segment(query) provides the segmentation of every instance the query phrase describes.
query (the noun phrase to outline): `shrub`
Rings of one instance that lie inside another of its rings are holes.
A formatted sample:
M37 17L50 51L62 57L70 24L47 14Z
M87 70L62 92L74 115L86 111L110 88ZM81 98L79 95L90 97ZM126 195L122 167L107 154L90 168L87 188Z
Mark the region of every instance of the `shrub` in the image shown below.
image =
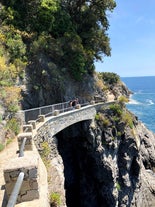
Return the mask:
M108 127L110 124L109 118L108 120L106 117L102 120L104 121L102 122L104 127Z
M100 115L97 113L95 116L95 120L98 120L96 121L100 120Z
M107 127L110 123L109 119L102 114L103 113L97 113L95 116L95 120L100 121L103 126L106 127Z
M108 107L111 108L109 109L113 111L114 115L116 115L120 117L121 116L123 112L122 108L120 104L112 104Z
M124 96L120 96L118 100L118 101L121 105L125 105L123 104L126 103L129 101L128 98L127 98Z
M26 47L22 40L21 35L13 33L14 32L9 32L11 33L8 33L6 44L7 47L12 61L16 60L15 59L20 57L21 59L25 58L26 48Z
M49 142L43 142L41 145L41 150L42 148L40 155L41 153L41 157L46 167L48 168L50 163L49 157L50 153L50 147L48 143Z
M116 187L119 192L121 189L121 187L119 183L117 181L116 183Z
M50 199L51 207L57 207L61 205L61 203L60 194L55 192L53 192L52 194L51 192Z
M132 116L129 112L125 112L122 116L122 119L126 124L127 125L132 129L133 127L133 121Z
M114 84L115 84L119 82L120 80L119 74L118 76L116 73L104 72L99 74L101 75L103 80L106 84L111 84L109 85Z
M18 87L12 86L10 87L3 87L0 91L1 98L2 98L4 103L5 103L6 106L8 111L11 112L15 113L16 112L19 110L18 102L20 101L21 95L20 96L21 89Z
M6 128L14 132L15 136L16 135L18 134L20 130L20 126L18 120L17 119L13 117L12 119L11 117L10 121L9 119L6 125Z

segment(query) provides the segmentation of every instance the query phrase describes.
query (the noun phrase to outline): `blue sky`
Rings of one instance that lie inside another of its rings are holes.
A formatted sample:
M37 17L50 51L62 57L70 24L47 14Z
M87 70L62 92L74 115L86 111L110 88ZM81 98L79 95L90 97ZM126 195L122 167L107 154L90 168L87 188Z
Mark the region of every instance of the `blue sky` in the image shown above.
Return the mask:
M117 7L114 9L113 13L108 14L110 26L108 32L107 32L110 38L110 45L112 49L111 52L111 57L103 57L103 63L99 62L95 64L96 66L96 71L101 72L113 72L117 74L122 77L147 76L155 76L155 0L116 0Z

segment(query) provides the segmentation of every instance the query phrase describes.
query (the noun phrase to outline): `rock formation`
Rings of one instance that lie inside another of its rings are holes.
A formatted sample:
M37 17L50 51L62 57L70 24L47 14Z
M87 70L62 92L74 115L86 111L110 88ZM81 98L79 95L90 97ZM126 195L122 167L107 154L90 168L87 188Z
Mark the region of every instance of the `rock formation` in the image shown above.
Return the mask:
M151 207L155 206L155 175L154 171L155 161L155 135L150 131L131 113L123 105L122 112L119 111L119 103L108 108L104 108L98 111L94 121L86 121L75 124L60 132L50 141L49 145L51 149L50 159L51 161L51 168L49 172L50 179L49 192L59 192L61 195L61 207L129 207Z

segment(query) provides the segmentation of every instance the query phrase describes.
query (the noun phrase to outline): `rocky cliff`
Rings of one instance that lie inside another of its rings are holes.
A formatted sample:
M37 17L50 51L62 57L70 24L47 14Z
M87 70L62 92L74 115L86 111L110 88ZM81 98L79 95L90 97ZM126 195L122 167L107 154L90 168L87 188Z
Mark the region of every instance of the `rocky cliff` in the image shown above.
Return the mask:
M73 207L149 207L155 206L155 176L154 172L155 158L155 135L150 131L131 113L127 110L124 104L120 103L116 103L111 105L98 111L93 122L87 121L81 122L67 128L56 135L52 140L47 137L44 137L45 141L50 140L49 145L51 149L50 158L51 166L49 170L49 192L58 192L61 196L61 206Z

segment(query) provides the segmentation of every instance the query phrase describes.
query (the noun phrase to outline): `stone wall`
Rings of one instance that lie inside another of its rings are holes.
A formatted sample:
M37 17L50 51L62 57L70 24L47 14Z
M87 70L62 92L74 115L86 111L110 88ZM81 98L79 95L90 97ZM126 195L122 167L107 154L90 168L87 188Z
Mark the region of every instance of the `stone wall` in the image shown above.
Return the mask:
M11 160L10 161L5 167L4 172L4 177L6 185L5 185L7 197L9 198L11 194L17 180L18 176L21 173L19 172L24 172L24 178L20 191L18 195L17 202L18 203L26 201L29 201L40 198L39 197L39 188L38 184L39 174L39 157L33 154L33 152L32 151L29 155L22 157L15 158ZM33 156L33 160L32 158Z

